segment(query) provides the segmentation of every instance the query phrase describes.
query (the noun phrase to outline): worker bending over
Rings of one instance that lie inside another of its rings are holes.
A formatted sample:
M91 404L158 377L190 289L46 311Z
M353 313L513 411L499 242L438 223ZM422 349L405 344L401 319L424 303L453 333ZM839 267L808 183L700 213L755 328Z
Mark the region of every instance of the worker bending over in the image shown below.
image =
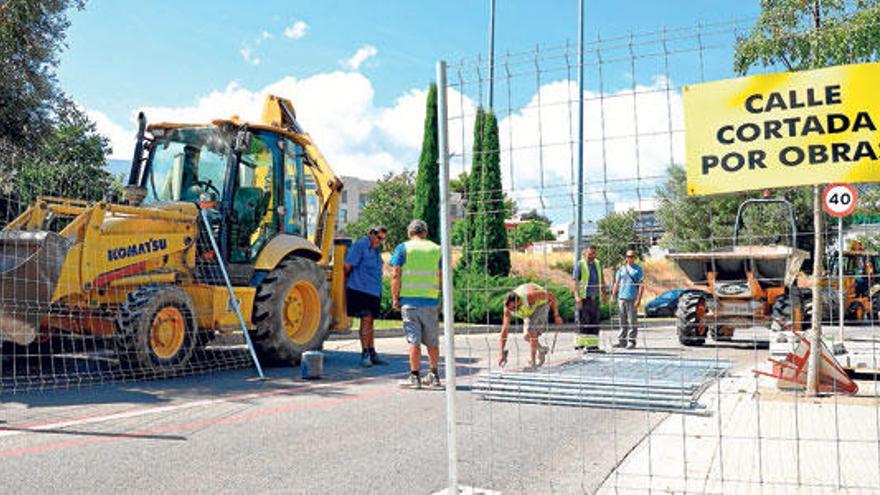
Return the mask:
M547 328L550 308L554 312L554 324L561 325L563 321L559 314L557 301L553 293L534 283L526 283L509 292L505 297L503 318L500 339L500 348L499 365L503 367L507 361L507 355L506 346L511 316L514 316L523 320L523 331L524 339L529 343L530 353L529 367L535 367L543 365L548 348L539 344L539 338Z

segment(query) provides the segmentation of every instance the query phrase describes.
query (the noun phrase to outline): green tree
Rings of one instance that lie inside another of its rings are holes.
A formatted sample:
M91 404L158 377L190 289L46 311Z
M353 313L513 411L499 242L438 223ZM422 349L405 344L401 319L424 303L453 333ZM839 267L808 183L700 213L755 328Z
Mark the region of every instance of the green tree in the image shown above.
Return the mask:
M483 127L484 131L482 142L482 171L479 208L473 233L472 251L469 263L472 263L472 269L485 270L486 274L497 276L507 276L510 269L510 254L508 250L508 241L504 223L505 199L502 188L497 118L491 111L485 114Z
M58 86L55 71L69 25L68 10L72 8L82 9L85 4L83 0L7 0L0 5L0 136L15 144L30 146L39 137L50 131L55 120L55 110L64 104L64 95Z
M609 267L616 267L623 263L626 250L635 249L641 253L641 244L635 228L638 217L637 212L630 210L622 213L612 212L597 223L597 233L591 244L596 244L597 255L604 266Z
M554 240L555 237L550 229L550 225L542 221L530 220L520 224L509 232L509 246L512 248L523 247L538 241Z
M468 175L467 171L462 171L457 178L451 178L449 182L449 186L450 192L464 194L466 187L468 179Z
M753 66L771 67L781 65L791 72L841 64L876 61L880 52L880 0L857 0L853 9L848 9L845 0L763 0L761 15L749 33L737 39L733 70L744 76ZM814 28L817 20L821 21L821 29Z
M540 213L535 209L533 209L521 215L520 217L522 221L532 220L542 222L548 225L552 224L550 220L547 216Z
M415 179L413 171L405 171L397 174L388 173L378 181L376 187L368 193L363 207L357 220L348 224L346 228L347 232L353 236L359 237L367 234L370 228L375 225L385 225L389 230L386 238L385 249L392 249L398 244L406 240L406 228L411 220L414 206L415 186Z
M852 5L843 0L764 0L762 4L761 14L752 29L744 36L737 40L734 58L734 71L744 76L753 67L783 67L791 72L842 64L876 61L880 58L880 0L858 0ZM812 210L809 215L803 215L809 219L807 233L815 230L812 225L813 218ZM794 194L795 203L799 204L805 200L800 193Z
M471 171L468 175L464 173L460 176L464 186L465 215L464 220L464 239L462 244L465 248L458 266L462 268L468 267L472 261L472 254L474 247L474 240L476 225L480 221L479 214L483 188L482 180L483 170L483 133L485 114L482 107L478 105L475 116Z
M713 196L689 196L686 191L685 169L679 165L673 165L668 168L666 182L657 189L658 206L657 217L666 234L660 243L673 251L688 252L702 251L731 245L737 212L741 203L747 199L764 197L761 191ZM776 204L751 206L744 211L739 244L790 244L791 231L787 209ZM794 207L798 237L797 243L800 248L809 251L812 247L812 203L810 191L801 189L775 191L776 197L788 200Z
M31 156L21 162L16 182L20 200L24 203L31 203L36 196L48 196L71 197L89 200L100 200L109 192L114 183L114 178L106 169L105 154L109 152L108 140L97 132L95 125L84 113L70 102L60 111L56 128L50 132Z
M437 110L437 88L435 84L431 84L427 95L426 112L422 148L419 163L413 214L413 218L422 219L427 223L429 231L428 238L433 241L439 243L440 237L440 223L439 160L439 152L437 138L438 123Z
M55 73L59 53L63 50L66 31L70 24L68 14L71 9L81 9L85 5L83 0L8 0L0 4L0 195L0 220L4 221L14 216L37 195L59 195L92 200L102 198L114 182L105 167L105 154L110 151L106 139L98 134L94 125L66 96L58 85Z

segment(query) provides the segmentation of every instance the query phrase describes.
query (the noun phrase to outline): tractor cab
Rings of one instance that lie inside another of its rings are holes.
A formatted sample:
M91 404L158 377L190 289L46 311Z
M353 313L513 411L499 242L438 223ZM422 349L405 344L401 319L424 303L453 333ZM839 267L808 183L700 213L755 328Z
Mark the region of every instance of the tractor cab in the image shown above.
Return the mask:
M848 247L843 252L843 289L845 314L848 320L863 320L876 313L880 307L878 299L880 288L876 274L876 268L880 262L880 253L865 250L863 245L858 241L852 241ZM836 311L840 288L838 279L840 259L838 252L834 251L827 256L828 276L827 289L832 312Z
M285 136L266 130L255 130L229 125L205 126L171 126L157 124L149 127L152 138L139 183L145 191L143 203L147 205L178 202L194 202L207 211L211 226L225 257L232 263L252 263L266 243L280 232L306 238L315 228L316 201L312 193L312 208L308 208L306 177L302 146Z

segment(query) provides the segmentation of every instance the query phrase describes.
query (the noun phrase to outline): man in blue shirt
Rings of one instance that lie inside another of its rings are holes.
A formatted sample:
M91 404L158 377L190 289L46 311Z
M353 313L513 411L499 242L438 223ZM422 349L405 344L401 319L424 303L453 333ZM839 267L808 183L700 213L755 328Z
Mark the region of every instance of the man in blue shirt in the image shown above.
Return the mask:
M619 348L628 348L632 349L636 347L637 327L637 309L641 302L644 290L644 276L642 268L635 263L637 254L635 250L630 249L626 253L626 263L617 270L615 277L615 281L612 293L612 298L617 298L621 328L618 337L618 343L612 347Z
M373 328L374 320L380 313L380 303L382 291L382 277L383 261L381 255L381 246L387 234L387 228L383 226L375 226L369 231L368 235L356 241L349 250L345 260L344 270L347 278L346 293L348 316L360 318L360 339L362 347L361 366L368 367L375 365L388 364L379 358L374 347L374 332Z

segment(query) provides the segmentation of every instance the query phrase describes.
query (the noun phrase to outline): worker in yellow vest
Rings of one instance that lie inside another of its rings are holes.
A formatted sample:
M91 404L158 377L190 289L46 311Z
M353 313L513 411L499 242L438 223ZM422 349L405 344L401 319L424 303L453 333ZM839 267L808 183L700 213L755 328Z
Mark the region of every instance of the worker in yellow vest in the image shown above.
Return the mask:
M442 274L440 246L431 241L427 240L428 230L426 223L419 219L411 221L407 229L408 241L397 246L389 263L392 268L392 302L394 308L400 310L403 320L403 325L409 347L410 375L400 385L406 388L442 388L438 373L439 353L439 337L438 308ZM422 380L420 376L421 346L423 343L427 348L430 370Z
M530 355L529 367L538 367L543 365L548 350L546 346L540 345L539 338L545 331L548 325L549 311L553 311L555 324L560 325L564 322L559 314L557 301L553 293L534 283L525 283L505 295L504 309L500 339L500 347L499 366L504 366L507 361L507 353L506 346L511 316L519 318L523 320L524 339L529 343Z
M607 292L602 265L597 256L597 251L595 245L589 245L584 251L575 272L573 290L576 306L575 318L578 329L574 349L590 351L596 351L599 347L599 325L600 317L599 310L600 302L607 303Z

